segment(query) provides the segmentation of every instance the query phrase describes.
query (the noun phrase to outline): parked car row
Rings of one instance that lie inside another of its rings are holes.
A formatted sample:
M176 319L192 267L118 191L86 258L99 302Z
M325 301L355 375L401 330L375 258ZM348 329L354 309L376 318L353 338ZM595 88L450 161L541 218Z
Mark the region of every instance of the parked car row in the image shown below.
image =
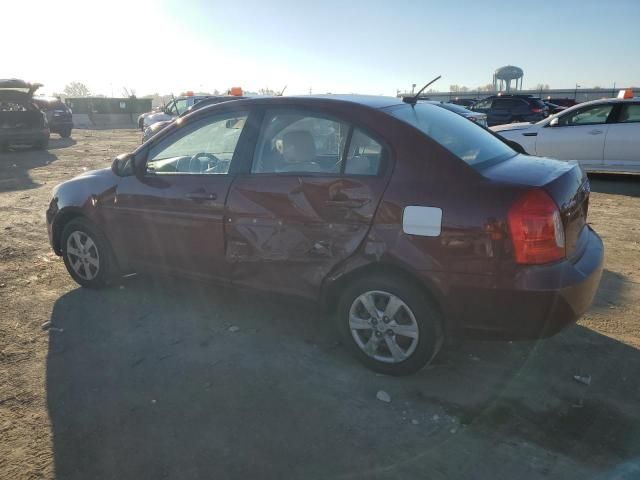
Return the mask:
M333 313L345 345L367 366L379 372L397 375L412 373L434 359L445 339L465 335L514 339L537 338L553 334L580 317L590 305L599 283L603 262L603 243L587 222L589 183L579 165L529 157L512 149L505 140L438 103L393 97L334 96L264 97L227 101L199 108L164 127L133 152L116 157L111 168L86 173L55 187L46 215L49 236L54 252L62 257L70 276L83 287L102 287L124 273L159 272L185 275L226 285L283 293L321 302Z
M623 91L620 98L598 100L582 103L566 109L557 114L544 119L536 123L518 123L493 127L492 130L506 139L517 142L530 154L565 160L576 160L588 171L611 172L627 172L640 173L640 97L633 97L632 91Z

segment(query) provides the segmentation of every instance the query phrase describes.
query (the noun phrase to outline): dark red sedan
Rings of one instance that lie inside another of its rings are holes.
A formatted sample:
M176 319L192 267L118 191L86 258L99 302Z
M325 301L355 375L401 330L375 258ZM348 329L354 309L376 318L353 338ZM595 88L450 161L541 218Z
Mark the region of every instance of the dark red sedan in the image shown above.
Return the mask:
M445 338L465 334L524 340L553 334L580 317L590 305L600 281L604 250L599 236L586 224L590 184L578 165L522 155L491 133L458 115L434 105L384 97L330 96L258 98L234 101L202 109L179 120L133 152L116 158L111 169L90 172L57 186L46 216L53 251L62 256L71 276L82 286L101 287L118 275L135 271L158 271L183 274L220 283L285 293L320 301L334 310L344 342L369 367L388 374L406 374L418 370L436 355Z

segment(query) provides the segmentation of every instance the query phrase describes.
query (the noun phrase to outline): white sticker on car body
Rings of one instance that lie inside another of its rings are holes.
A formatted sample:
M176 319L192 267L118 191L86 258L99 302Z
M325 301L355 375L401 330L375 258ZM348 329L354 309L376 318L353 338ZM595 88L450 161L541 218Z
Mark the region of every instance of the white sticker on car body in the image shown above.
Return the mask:
M435 207L411 206L404 207L403 218L403 232L407 234L423 236L436 237L440 235L442 222L442 209Z

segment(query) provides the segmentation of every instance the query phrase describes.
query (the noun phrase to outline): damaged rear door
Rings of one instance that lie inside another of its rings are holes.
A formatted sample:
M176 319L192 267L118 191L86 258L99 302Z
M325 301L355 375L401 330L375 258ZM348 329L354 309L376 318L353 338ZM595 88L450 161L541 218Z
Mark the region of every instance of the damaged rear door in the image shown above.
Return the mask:
M227 200L226 257L231 264L232 282L239 285L317 298L321 284L326 275L341 262L354 253L365 238L388 180L389 150L378 140L347 122L318 111L304 109L280 108L265 111L250 172L238 176L232 186Z

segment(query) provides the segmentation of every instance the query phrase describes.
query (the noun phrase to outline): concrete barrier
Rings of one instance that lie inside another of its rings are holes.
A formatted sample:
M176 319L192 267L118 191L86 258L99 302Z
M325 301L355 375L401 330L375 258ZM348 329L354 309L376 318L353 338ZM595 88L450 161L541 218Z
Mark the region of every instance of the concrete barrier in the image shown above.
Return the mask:
M135 128L138 114L131 114L127 113L117 114L103 114L95 113L90 115L88 114L79 114L73 113L73 118L74 128Z

